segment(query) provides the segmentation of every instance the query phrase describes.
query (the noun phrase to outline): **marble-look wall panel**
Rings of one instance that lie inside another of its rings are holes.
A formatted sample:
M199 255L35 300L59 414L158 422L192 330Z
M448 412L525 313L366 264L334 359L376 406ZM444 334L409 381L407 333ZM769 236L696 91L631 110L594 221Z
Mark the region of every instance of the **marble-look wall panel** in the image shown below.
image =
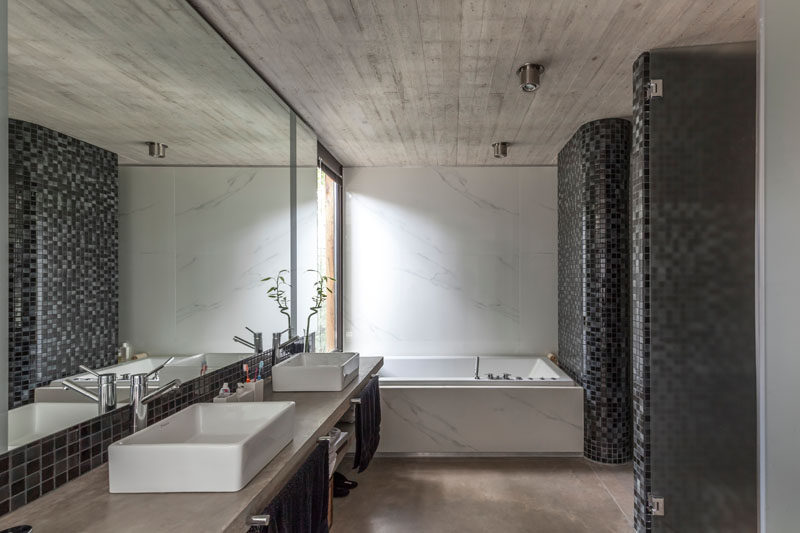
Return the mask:
M316 167L297 167L297 303L298 323L294 328L301 335L309 324L307 319L309 315L315 293L313 285L317 279L317 275L309 270L319 270L318 255L318 238L317 171ZM311 318L310 330L315 333L319 328L319 314Z
M388 355L504 353L545 353L556 348L556 178L555 167L430 167L422 168L350 168L345 173L345 266L348 282L345 287L345 348Z
M503 454L525 454L532 453L568 455L581 453L583 449L583 390L579 387L495 387L418 388L381 386L382 411L380 453Z
M119 333L123 340L130 340L136 349L154 353L239 352L243 348L231 340L235 334L248 338L244 325L266 334L285 328L285 321L266 295L266 287L260 280L290 266L289 172L287 168L223 167L122 167L120 171L121 278L123 309Z
M146 349L148 345L168 347L173 345L175 337L175 276L176 272L174 198L175 186L175 168L171 167L120 167L120 327L121 339L133 342L135 349Z

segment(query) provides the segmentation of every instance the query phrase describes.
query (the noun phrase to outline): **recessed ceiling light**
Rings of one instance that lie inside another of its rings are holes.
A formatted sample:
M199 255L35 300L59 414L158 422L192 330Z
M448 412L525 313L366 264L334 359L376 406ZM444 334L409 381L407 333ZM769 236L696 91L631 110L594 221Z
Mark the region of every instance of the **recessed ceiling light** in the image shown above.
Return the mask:
M517 73L520 79L520 87L525 92L532 92L539 88L540 82L540 74L544 71L544 67L542 65L531 63L527 63L518 68Z

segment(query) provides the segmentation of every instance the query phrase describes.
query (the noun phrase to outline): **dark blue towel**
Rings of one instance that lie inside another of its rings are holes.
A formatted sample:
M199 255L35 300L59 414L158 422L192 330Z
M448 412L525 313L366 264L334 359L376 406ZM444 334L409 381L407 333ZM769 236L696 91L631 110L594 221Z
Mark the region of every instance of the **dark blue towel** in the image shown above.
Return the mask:
M329 471L328 442L323 442L318 444L306 461L262 513L270 516L269 526L254 526L249 529L249 533L328 533L328 505Z
M355 431L356 435L356 448L353 468L357 468L359 473L366 469L378 447L380 439L381 411L379 384L379 376L374 376L360 394L360 403L356 405L355 415L356 419Z

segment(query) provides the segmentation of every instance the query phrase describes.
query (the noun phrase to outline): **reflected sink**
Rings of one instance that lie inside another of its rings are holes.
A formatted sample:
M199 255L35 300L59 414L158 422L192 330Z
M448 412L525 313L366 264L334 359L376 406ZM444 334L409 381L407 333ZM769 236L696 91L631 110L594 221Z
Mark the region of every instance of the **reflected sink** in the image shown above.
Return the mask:
M219 492L234 492L240 490L293 439L295 411L295 402L255 402L222 404L195 404L175 414L109 446L109 489L110 493Z
M149 379L150 385L153 389L158 388L159 384L178 379L184 382L201 376L205 364L206 372L214 371L252 356L246 353L202 353L191 355L176 355L174 360ZM137 360L124 362L96 370L100 373L115 373L117 377L116 385L118 405L128 403L130 397L129 384L129 375L150 372L167 360L169 356L159 355ZM64 389L61 383L62 379L69 379L92 391L96 391L97 378L89 373L81 373L52 381L49 385L36 388L34 395L36 402L57 402L84 403L92 401L73 390Z
M359 354L354 352L333 352L331 353L300 353L275 366L272 370L272 389L277 392L341 391L358 376L359 362Z
M88 420L98 416L98 408L96 403L33 403L8 410L8 448L12 449Z

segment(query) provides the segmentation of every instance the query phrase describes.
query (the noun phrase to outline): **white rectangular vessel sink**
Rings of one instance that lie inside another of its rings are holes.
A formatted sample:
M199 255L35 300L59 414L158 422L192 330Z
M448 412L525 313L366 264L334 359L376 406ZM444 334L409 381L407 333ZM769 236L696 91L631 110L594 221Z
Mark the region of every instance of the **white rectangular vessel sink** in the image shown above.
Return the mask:
M222 404L195 404L175 414L109 446L109 489L111 493L217 492L234 492L240 490L293 439L295 411L295 402L255 402Z
M65 429L98 416L98 408L96 403L40 403L29 404L8 410L8 448L12 449Z
M272 378L273 392L341 391L358 376L359 362L359 354L354 352L334 352L330 353L300 353L277 365L272 370Z

